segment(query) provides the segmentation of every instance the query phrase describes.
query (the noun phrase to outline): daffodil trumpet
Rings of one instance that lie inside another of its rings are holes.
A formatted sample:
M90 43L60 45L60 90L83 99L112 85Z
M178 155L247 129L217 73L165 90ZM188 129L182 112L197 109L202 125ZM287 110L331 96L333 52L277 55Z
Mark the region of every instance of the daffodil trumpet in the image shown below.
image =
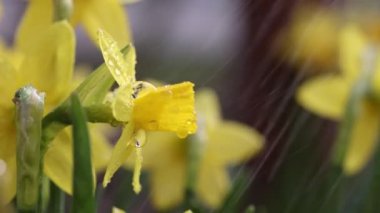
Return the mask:
M41 179L42 171L40 146L41 142L41 127L44 105L44 94L39 92L31 86L25 86L17 91L13 100L16 107L16 119L17 159L16 157L17 165L17 206L19 210L23 211L27 210L36 211L38 207L39 199L39 191L41 184Z

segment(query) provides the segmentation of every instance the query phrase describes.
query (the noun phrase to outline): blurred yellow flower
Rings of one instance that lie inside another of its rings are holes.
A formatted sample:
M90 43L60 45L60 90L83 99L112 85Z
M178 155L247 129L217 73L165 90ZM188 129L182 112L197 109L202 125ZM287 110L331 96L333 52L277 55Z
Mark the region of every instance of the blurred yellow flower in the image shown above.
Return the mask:
M298 65L302 65L306 62L311 62L315 67L324 68L334 65L336 60L338 40L337 36L340 26L340 19L336 11L326 8L322 8L314 6L304 6L299 8L294 12L295 16L290 20L290 24L280 33L279 42L280 52L290 60Z
M257 154L263 147L264 138L255 130L250 127L240 123L232 121L226 121L222 119L218 101L216 94L211 90L203 90L196 93L196 108L198 120L198 128L197 134L200 139L201 149L201 156L196 184L196 195L206 204L210 207L217 208L222 202L230 188L230 177L228 173L229 166L236 166L251 158ZM161 132L152 132L147 134L147 140L153 141L143 149L144 162L143 166L149 173L149 180L152 192L153 203L157 209L168 209L182 202L184 198L188 161L188 143L194 143L194 141L181 139L174 134ZM126 164L130 167L131 161Z
M125 45L131 41L130 29L126 14L120 0L72 0L72 15L70 19L70 22L73 26L82 25L87 32L90 38L91 38L95 44L97 40L97 31L99 28L104 29L112 35L117 40L120 45ZM52 24L54 17L54 9L53 0L31 0L27 3L29 4L23 18L19 28L16 43L18 47L23 48L27 47L30 43L28 39L37 37ZM66 3L70 4L71 0L66 2Z
M189 82L184 82L179 84L163 86L157 88L146 82L140 82L135 80L135 72L136 54L133 46L129 46L129 51L125 59L121 53L117 44L109 34L99 30L99 44L106 64L111 73L119 86L114 92L114 96L111 101L113 114L116 119L124 123L124 126L122 134L114 149L111 159L104 178L103 185L106 186L115 172L126 161L134 146L137 156L135 163L135 170L133 180L134 191L138 193L141 189L139 181L142 159L141 152L141 148L145 143L145 130L150 131L169 131L176 132L179 137L185 137L189 134L193 134L196 130L196 122L194 106L194 97L193 84Z
M379 86L380 80L380 59L378 56L378 48L377 44L372 42L368 38L357 25L349 24L342 28L339 37L339 63L341 72L337 74L323 75L312 79L301 85L297 92L297 99L300 104L307 109L321 116L337 120L341 120L345 111L351 91L363 72L374 72L374 77L370 83L371 91L380 94ZM368 162L372 155L378 136L378 131L380 124L380 113L379 106L369 97L362 101L357 120L354 125L353 131L349 142L349 146L344 163L344 171L348 174L355 174ZM376 54L368 54L371 48L376 50Z
M74 88L75 84L72 77L74 62L74 57L75 39L73 30L68 23L64 22L58 22L49 27L42 36L38 39L24 52L18 52L16 55L22 59L11 60L3 56L4 52L0 54L1 73L0 84L0 90L2 93L2 98L0 101L0 115L2 119L0 121L0 157L5 163L6 170L1 179L0 186L4 202L7 203L14 197L16 190L16 136L14 120L14 106L11 101L17 89L28 84L35 86L38 90L46 93L45 106L45 112L48 113L66 99ZM66 129L60 133L57 137L51 144L46 154L44 162L44 172L48 177L67 193L71 193L72 187L72 167L71 132ZM98 131L91 132L93 140L93 150L103 150L93 155L94 167L98 169L105 167L110 153L110 149L102 134Z

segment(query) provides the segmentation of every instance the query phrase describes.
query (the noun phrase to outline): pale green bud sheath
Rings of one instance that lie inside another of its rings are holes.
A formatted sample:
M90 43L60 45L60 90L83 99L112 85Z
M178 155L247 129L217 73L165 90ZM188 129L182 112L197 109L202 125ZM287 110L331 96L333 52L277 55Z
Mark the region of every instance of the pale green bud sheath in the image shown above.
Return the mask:
M73 8L73 1L71 0L53 0L54 10L54 21L58 21L67 20L71 17Z
M15 94L13 101L15 104L16 109L15 118L16 123L17 155L17 206L20 211L34 211L38 206L41 171L41 152L40 148L41 144L41 132L44 103L44 94L39 92L31 86L25 86L18 90Z

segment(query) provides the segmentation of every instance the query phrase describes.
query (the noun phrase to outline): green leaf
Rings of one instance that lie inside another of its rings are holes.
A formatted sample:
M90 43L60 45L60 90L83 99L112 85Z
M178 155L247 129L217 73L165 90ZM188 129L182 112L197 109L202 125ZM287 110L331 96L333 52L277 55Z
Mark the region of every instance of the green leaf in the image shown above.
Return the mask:
M109 90L115 81L111 73L108 69L105 63L99 67L84 80L79 86L76 90L77 95L78 94L79 98L84 106L94 105L102 103ZM134 51L132 47L131 49L131 45L126 45L121 51L124 57L128 56L130 51Z
M74 141L73 146L73 160L74 164L73 179L73 206L72 208L73 212L84 213L90 213L95 212L95 205L94 188L92 170L91 159L90 142L88 130L87 125L87 121L85 113L82 107L79 99L77 95L73 94L71 97L71 117L73 125L73 137Z

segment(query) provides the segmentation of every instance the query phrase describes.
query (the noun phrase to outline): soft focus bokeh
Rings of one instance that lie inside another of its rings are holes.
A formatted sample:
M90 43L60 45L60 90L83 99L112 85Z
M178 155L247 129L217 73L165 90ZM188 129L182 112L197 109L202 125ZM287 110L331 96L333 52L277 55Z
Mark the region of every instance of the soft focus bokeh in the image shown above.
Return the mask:
M218 182L230 189L221 200L208 195L204 186L198 193L206 199L206 212L244 212L249 205L254 205L257 212L378 212L380 207L373 198L380 193L378 148L380 120L379 106L380 78L379 72L380 22L380 3L376 0L234 0L142 0L125 6L131 25L133 41L137 52L137 78L143 80L150 79L158 84L190 81L195 84L196 93L206 87L214 90L219 100L209 105L220 105L220 117L217 122L240 122L233 132L238 133L230 145L233 152L239 153L239 136L244 135L244 128L255 128L255 134L243 138L265 137L260 153L241 154L236 161L206 167L208 172L216 168L221 175L209 180ZM132 172L127 166L117 172L109 186L97 192L102 196L98 211L107 212L114 206L125 209L129 212L155 212L155 202L172 207L174 212L180 212L184 206L176 203L177 199L166 201L152 201L159 193L153 191L162 190L163 197L167 189L179 193L170 183L184 185L181 180L184 171L164 173L167 164L151 165L155 160L165 162L171 167L177 167L171 163L177 160L183 164L189 163L183 158L185 146L174 144L184 142L172 135L156 137L169 141L176 148L167 148L160 154L160 146L156 144L156 158L147 157L147 171L143 168L142 179L143 191L138 195L134 194L131 186ZM3 0L3 12L0 24L0 33L8 46L13 44L16 29L28 1L16 0ZM101 52L89 39L80 25L77 29L76 64L90 70L103 62ZM339 162L335 162L335 148L344 133L343 129L350 133L346 141L347 153ZM158 182L163 185L168 184L168 188L154 186L150 175L162 172ZM367 90L356 100L354 95L358 84L364 83ZM347 120L350 105L358 106L351 124ZM120 133L116 131L108 136L113 144ZM368 81L362 80L367 68L372 74ZM217 133L212 133L206 128L210 137L222 137ZM209 162L217 162L219 157L209 158ZM173 150L177 150L182 156L176 157ZM0 178L3 169L0 158ZM222 128L213 126L216 132Z

